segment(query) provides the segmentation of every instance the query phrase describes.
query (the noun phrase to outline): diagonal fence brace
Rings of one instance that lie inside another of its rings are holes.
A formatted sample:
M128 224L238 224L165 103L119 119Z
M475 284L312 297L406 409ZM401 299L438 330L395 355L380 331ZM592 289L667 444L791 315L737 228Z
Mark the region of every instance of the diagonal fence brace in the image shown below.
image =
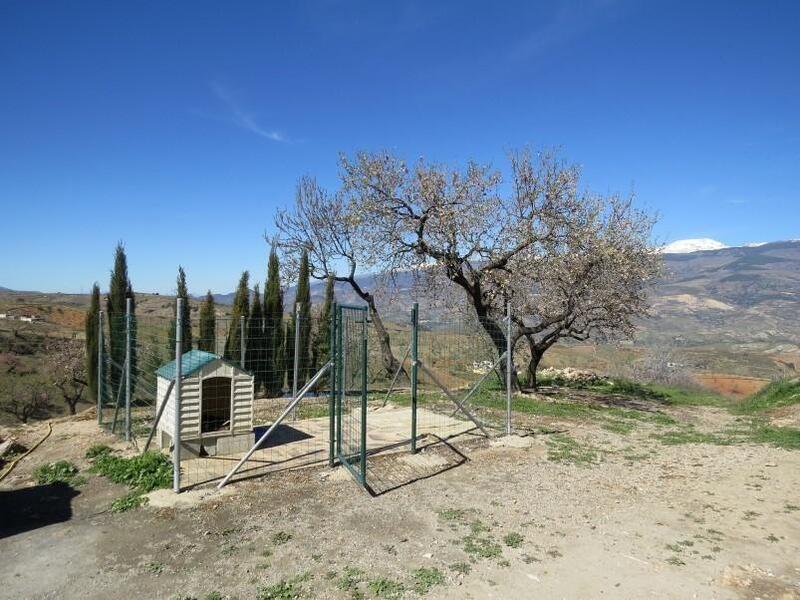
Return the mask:
M476 426L482 433L488 437L491 437L489 433L473 414L467 410L462 401L457 398L439 379L422 361L417 361L419 366L448 397Z
M289 403L281 414L272 424L268 429L255 443L251 448L224 478L218 485L217 489L224 487L228 482L244 464L273 432L280 424L294 409L297 405L305 396L317 383L326 372L332 367L332 362L327 362L301 390L300 390L295 398Z
M387 404L390 396L393 391L398 378L403 369L403 366L411 350L413 344L409 344L400 362L389 387L383 402L382 407L385 407Z
M497 368L506 355L505 350L498 358L491 368L484 374L461 400L462 403L466 403L469 398L477 391L482 384ZM452 416L456 414L457 410L450 414Z

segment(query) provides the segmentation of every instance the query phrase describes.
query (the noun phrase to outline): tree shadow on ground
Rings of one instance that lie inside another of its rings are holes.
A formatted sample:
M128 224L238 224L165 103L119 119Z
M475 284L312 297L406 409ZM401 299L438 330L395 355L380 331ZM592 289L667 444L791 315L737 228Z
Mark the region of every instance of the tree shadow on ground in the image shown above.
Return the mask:
M72 516L72 499L81 493L62 481L50 484L5 491L0 491L0 539L8 537L57 523L68 521Z

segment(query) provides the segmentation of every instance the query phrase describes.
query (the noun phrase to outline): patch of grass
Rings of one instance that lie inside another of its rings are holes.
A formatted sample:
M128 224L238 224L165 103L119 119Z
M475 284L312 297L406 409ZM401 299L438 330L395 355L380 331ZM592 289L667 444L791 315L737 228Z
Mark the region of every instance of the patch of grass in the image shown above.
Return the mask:
M666 559L667 564L668 563L675 566L682 566L686 565L685 561L683 561L680 557L676 556L672 556Z
M635 428L634 424L630 422L613 420L608 420L602 424L602 428L612 432L622 435L627 435Z
M651 385L650 388L663 396L667 405L674 406L702 406L724 408L728 408L731 404L731 400L723 396L701 389L682 388L673 386L657 385Z
M774 543L775 542L779 542L779 538L773 534L771 532L766 538L766 540Z
M69 461L62 460L56 462L43 464L36 468L34 475L37 484L42 485L46 485L56 483L64 483L74 487L85 483L85 479L78 475L79 471L77 467Z
M147 498L139 493L137 492L132 492L113 501L110 508L111 511L117 513L123 512L140 507L147 503Z
M506 546L513 548L519 548L522 544L525 538L520 534L516 532L512 532L504 536L503 540Z
M467 575L471 572L472 568L470 564L466 562L457 562L449 566L450 570L458 574L463 575Z
M601 459L601 455L599 449L589 444L580 442L565 434L556 434L549 437L547 441L548 451L548 460L555 462L584 466L599 463Z
M732 445L740 442L735 437L711 433L700 432L691 427L686 427L682 429L673 430L658 434L652 436L663 444L668 445L697 444Z
M796 511L800 511L800 506L792 504L785 504L784 511L788 513Z
M438 516L445 521L458 521L463 520L466 516L467 512L466 510L449 508L447 509L443 509L438 512Z
M429 568L423 567L412 572L412 576L414 580L414 589L418 594L423 595L430 591L434 586L445 584L445 576L437 568L433 567Z
M158 452L150 451L129 458L119 457L107 452L99 454L94 458L92 470L106 477L116 483L126 484L134 490L140 493L146 493L161 488L169 488L172 484L173 472L172 463L168 457Z
M740 402L732 407L732 412L739 414L755 414L789 405L800 404L800 379L784 379L770 383L759 391Z
M800 449L800 429L789 427L784 427L772 426L759 421L752 423L748 438L752 441L758 443L768 444L780 448L791 450L796 450Z
M362 570L354 567L345 567L342 574L337 581L337 586L340 590L347 591L352 591L364 580L365 574Z
M486 533L490 531L490 527L480 520L476 519L470 523L470 530L473 535L478 535L482 533Z
M105 454L109 454L113 452L112 448L104 444L94 444L87 450L85 454L85 458L89 459L93 459Z
M149 573L157 575L163 572L165 567L164 563L157 561L151 561L145 565L145 570Z
M305 592L297 578L289 580L282 580L272 585L259 587L256 594L257 600L295 600L304 596Z
M502 555L502 549L500 545L490 537L482 537L478 535L472 534L463 539L464 551L471 556L475 558L488 559L497 558Z
M292 534L288 533L284 531L279 531L272 535L272 543L276 545L282 545L288 543L292 538Z
M368 584L368 589L378 598L390 600L401 598L405 590L403 584L386 578L379 578L370 581Z
M111 507L112 512L122 512L141 506L146 502L142 495L156 489L172 487L173 473L172 463L169 458L158 452L150 451L128 458L117 456L111 453L110 449L106 450L96 445L91 469L116 483L127 484L131 489L130 493L114 501Z

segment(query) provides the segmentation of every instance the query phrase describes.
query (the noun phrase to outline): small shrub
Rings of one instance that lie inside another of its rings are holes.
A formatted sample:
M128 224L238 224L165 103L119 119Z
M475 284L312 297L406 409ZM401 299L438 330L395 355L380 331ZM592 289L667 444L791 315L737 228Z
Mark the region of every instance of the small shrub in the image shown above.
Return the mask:
M62 460L52 463L41 464L35 471L34 476L38 485L45 485L60 482L75 486L85 483L84 479L78 476L79 469L73 464L67 461Z

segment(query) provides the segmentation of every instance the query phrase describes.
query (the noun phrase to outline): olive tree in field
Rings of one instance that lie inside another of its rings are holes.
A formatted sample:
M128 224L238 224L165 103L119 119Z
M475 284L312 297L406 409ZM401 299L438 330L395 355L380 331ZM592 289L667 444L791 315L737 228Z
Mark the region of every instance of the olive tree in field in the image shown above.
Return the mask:
M390 377L400 366L390 347L390 338L379 313L375 291L366 289L358 279L366 265L386 274L393 273L393 264L378 261L370 245L374 237L368 234L360 205L343 193L331 194L322 189L313 178L305 177L298 182L295 204L291 210L280 211L276 217L276 226L279 232L278 245L285 256L282 265L289 273L297 273L303 253L307 251L310 277L319 280L332 279L350 286L354 293L366 304L376 331L384 370Z
M561 340L579 340L632 337L637 320L645 316L649 310L648 287L661 272L661 256L650 242L654 220L652 216L634 208L630 200L617 197L604 198L587 196L573 215L561 238L532 260L511 266L504 287L513 306L514 322L527 343L530 354L527 370L528 385L536 389L536 370L546 351Z

